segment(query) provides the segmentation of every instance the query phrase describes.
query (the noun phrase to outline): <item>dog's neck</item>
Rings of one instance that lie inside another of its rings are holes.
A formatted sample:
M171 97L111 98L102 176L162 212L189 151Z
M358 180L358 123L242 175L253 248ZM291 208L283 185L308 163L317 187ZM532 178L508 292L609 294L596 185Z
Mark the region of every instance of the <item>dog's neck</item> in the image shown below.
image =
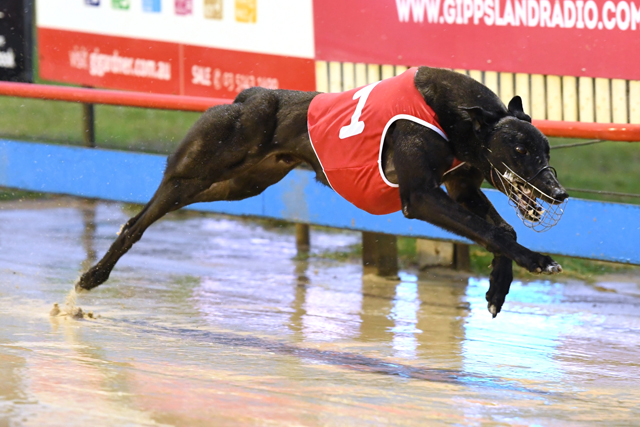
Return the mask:
M474 131L472 123L462 107L469 107L480 106L501 118L510 114L498 96L485 86L465 75L437 68L421 67L416 74L415 81L416 87L423 96L426 103L435 111L439 122L448 137L455 156L462 161L467 162L484 172L489 172L491 166L486 159L488 142L491 136L490 132L481 139Z

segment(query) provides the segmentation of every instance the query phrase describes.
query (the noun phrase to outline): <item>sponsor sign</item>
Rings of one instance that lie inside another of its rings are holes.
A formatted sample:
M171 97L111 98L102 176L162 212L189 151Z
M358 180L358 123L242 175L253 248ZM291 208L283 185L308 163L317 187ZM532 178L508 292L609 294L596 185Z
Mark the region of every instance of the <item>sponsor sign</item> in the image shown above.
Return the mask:
M315 0L314 4L315 38L317 59L326 60L405 65L426 65L443 67L499 71L632 79L640 79L640 56L635 53L640 51L640 0L375 0Z
M11 81L32 82L32 77L32 0L0 1L0 80Z
M311 0L61 0L54 1L38 0L38 28L40 73L44 79L101 87L135 90L150 92L233 98L243 89L254 86L303 90L315 90L315 76L312 10Z

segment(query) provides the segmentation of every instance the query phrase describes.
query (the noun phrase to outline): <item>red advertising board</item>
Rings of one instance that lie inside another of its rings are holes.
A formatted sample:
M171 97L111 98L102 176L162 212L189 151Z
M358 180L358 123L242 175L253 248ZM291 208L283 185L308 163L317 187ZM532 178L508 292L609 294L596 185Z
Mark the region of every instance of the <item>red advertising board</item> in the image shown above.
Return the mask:
M177 44L134 39L43 28L38 28L40 76L45 79L101 87L127 89L146 92L179 94L179 48Z
M315 63L313 59L297 58L226 50L185 45L183 49L183 59L185 75L183 93L187 95L219 97L226 98L233 97L242 90L254 86L258 86L275 89L280 88L311 91L315 89Z
M632 79L640 79L640 1L579 0L315 0L314 15L316 58L322 60L404 65L426 65L442 67L498 71Z
M315 90L315 68L313 60L309 59L243 52L165 42L119 37L45 28L38 28L40 76L45 79L101 87L140 91L145 92L233 98L242 90L254 86L307 90Z

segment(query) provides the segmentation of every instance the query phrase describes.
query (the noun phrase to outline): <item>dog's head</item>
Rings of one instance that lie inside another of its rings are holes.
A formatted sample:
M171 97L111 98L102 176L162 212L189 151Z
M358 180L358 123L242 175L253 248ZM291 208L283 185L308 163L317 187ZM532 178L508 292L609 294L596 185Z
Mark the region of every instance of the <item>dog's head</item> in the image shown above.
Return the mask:
M567 192L558 181L554 169L549 166L550 148L547 138L535 127L531 124L531 119L523 110L521 98L517 96L510 101L507 114L488 111L480 107L463 108L469 115L475 135L481 142L478 164L488 182L508 196L517 213L526 225L538 231L543 231L552 227L559 220L568 196Z

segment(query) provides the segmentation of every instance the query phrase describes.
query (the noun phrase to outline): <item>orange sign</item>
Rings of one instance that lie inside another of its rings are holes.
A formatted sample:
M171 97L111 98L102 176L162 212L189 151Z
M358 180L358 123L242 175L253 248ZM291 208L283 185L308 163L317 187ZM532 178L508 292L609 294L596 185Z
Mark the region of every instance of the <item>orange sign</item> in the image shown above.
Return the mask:
M235 0L235 18L237 22L250 23L257 23L257 0Z

